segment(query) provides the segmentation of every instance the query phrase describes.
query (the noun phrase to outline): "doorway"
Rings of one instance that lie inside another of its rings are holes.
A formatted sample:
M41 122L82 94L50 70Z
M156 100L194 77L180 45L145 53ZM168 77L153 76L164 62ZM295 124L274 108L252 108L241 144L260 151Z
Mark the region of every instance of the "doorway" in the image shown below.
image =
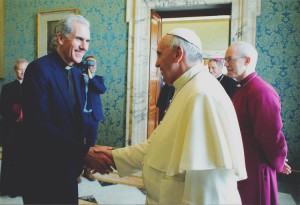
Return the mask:
M126 20L128 23L128 50L127 73L127 80L126 119L126 137L125 146L137 144L147 139L148 123L149 81L149 73L150 57L149 53L151 44L150 43L150 33L151 11L153 10L157 11L192 10L196 10L206 6L224 4L231 4L230 33L230 43L235 41L242 40L255 44L256 30L256 16L260 14L260 9L261 7L260 0L247 1L241 0L211 0L206 2L199 0L180 0L176 1L146 0L127 0L126 5Z
M156 54L156 48L159 40L170 30L181 27L190 29L195 31L202 41L204 64L206 66L208 59L214 57L223 58L230 41L230 24L231 4L219 4L215 5L204 6L198 9L180 10L169 10L162 9L151 10L150 45L149 82L148 118L147 137L148 139L159 123L158 117L159 115L159 110L156 105L160 92L161 87L163 84L159 68L155 68Z

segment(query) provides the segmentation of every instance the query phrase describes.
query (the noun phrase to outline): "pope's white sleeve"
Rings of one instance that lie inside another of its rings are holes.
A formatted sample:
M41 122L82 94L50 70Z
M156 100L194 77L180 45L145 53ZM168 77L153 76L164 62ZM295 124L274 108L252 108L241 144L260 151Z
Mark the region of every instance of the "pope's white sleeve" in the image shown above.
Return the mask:
M149 143L146 139L145 141L136 145L117 149L112 151L113 158L116 165L119 176L122 177L130 175L138 172L142 170L142 163L144 159L145 152Z

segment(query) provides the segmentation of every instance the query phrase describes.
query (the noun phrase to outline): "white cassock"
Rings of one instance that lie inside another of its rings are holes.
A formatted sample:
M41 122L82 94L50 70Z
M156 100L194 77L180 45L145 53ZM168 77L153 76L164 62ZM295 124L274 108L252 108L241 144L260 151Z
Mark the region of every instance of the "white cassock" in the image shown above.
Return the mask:
M135 173L142 170L144 184L147 196L146 203L149 204L241 204L240 197L237 188L237 181L247 178L245 166L243 146L238 122L234 108L230 99L221 85L202 65L197 64L174 82L175 92L173 100L163 120L153 133L148 140L133 146L113 150L113 156L118 172L121 177Z

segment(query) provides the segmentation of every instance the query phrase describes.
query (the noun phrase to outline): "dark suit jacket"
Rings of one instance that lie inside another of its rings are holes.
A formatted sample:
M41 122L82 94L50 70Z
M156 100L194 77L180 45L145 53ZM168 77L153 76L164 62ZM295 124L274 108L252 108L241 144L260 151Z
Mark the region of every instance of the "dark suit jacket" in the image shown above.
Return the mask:
M19 195L19 176L20 176L18 164L19 147L20 145L19 141L22 136L23 138L22 127L23 122L17 122L17 120L20 115L22 107L21 102L21 85L18 80L13 80L15 81L3 85L1 92L0 101L0 112L3 119L3 127L0 132L2 148L1 178L0 181L0 190L3 195L9 194L10 195Z
M83 137L83 122L82 113L84 98L80 83L82 76L81 72L77 69L73 68L71 70L73 78L74 90L76 100L75 109L71 107L71 99L68 90L67 82L65 74L65 64L56 51L30 63L25 73L23 84L23 107L25 134L23 142L24 148L23 152L24 162L23 176L25 186L23 198L32 199L26 203L46 203L53 204L78 203L78 186L76 178L81 170L84 157L88 151L89 147L84 144Z
M237 88L237 84L239 84L234 79L230 78L227 76L223 74L221 76L217 78L220 82L223 87L229 96L231 97L233 93Z
M165 110L167 109L170 103L170 101L173 97L175 90L174 86L170 86L166 84L165 83L161 89L156 105L159 109L159 123L162 120L165 114Z
M104 80L102 76L95 75L92 79L89 79L88 88L90 92L91 106L91 107L93 111L92 113L96 121L102 121L104 118L104 116L102 108L102 104L100 94L104 94L106 91L106 87L104 83ZM85 85L82 86L82 87L84 93ZM84 81L83 79L83 83L84 85Z
M19 80L15 80L11 82L4 85L3 86L1 91L0 102L0 111L1 115L3 118L3 133L1 133L2 143L6 144L8 143L10 144L15 142L16 134L17 128L18 130L18 125L17 120L20 114L21 106L21 86Z

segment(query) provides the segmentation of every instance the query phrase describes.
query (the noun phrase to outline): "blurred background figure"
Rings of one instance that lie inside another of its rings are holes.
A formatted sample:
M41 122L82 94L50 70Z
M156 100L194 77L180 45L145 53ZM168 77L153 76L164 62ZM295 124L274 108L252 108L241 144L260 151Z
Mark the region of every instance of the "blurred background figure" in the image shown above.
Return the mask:
M175 89L174 86L172 86L165 84L162 80L162 85L159 96L157 102L156 107L160 108L159 109L159 121L157 122L161 123L160 122L163 118L168 107L173 97Z
M92 61L86 70L83 74L84 80L84 85L83 87L86 98L83 111L84 127L84 131L85 143L89 146L94 146L96 142L97 135L99 123L101 121L105 118L104 117L100 95L106 93L106 87L104 83L104 79L103 76L96 75L97 65L96 58L93 56L88 56L83 60L88 61ZM83 176L89 180L92 181L96 180L94 176L88 171L84 168ZM78 182L81 182L80 176L77 178Z
M22 125L23 118L21 98L22 94L22 82L24 77L24 73L28 64L27 60L23 59L20 59L15 62L14 69L16 79L13 81L4 85L3 85L0 98L0 112L2 116L3 120L3 133L1 133L2 139L2 154L1 177L0 185L1 191L1 195L8 195L11 197L15 197L20 195L20 190L18 190L19 185L18 172L18 159L19 137L26 137L22 135Z
M209 71L221 84L229 96L231 96L237 87L237 82L233 79L228 77L222 72L224 63L223 62L221 58L213 58L209 60L208 65Z

